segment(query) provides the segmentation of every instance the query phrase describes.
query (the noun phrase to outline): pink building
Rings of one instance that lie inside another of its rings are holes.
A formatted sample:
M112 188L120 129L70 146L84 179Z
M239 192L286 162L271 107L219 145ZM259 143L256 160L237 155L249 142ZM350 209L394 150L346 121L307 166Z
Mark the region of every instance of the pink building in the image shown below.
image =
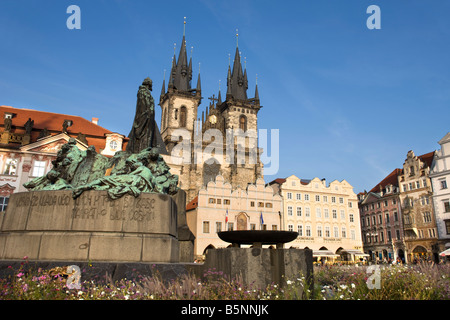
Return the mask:
M398 256L402 259L405 258L405 249L400 200L399 195L400 191L398 185L398 175L401 174L402 169L396 169L367 193L364 196L362 200L359 204L362 238L364 247L364 252L369 254L371 260L396 260Z

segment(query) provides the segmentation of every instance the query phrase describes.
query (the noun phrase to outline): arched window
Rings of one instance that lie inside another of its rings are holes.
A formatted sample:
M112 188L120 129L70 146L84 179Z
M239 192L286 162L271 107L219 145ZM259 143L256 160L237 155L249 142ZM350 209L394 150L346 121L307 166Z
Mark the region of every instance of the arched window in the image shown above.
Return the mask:
M243 132L247 131L247 118L243 115L241 115L239 119L239 127Z
M187 119L187 110L185 106L182 106L180 109L180 127L186 127Z

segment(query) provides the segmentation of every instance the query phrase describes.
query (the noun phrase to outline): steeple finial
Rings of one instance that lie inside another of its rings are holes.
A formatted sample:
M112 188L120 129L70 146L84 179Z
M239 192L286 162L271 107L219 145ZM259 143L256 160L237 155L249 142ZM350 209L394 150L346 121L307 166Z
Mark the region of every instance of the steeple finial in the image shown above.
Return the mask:
M185 36L186 22L186 17L184 17L184 21L183 32L183 38Z
M239 34L238 33L238 29L236 29L236 45L238 48L238 40Z

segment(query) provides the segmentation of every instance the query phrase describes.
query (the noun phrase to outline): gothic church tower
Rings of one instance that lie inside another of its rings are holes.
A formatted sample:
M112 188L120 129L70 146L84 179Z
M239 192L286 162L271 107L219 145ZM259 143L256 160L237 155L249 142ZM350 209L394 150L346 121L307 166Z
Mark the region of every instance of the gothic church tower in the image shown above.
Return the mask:
M206 108L206 112L202 112L201 129L197 127L197 110L202 98L201 93L200 74L198 75L197 86L194 90L190 84L192 77L192 58L187 63L185 35L183 33L183 40L178 59L174 55L167 92L164 84L161 92L160 105L162 109L161 128L161 134L169 154L179 141L172 141L172 136L175 130L183 128L188 131L191 143L190 163L183 163L179 177L179 187L186 191L188 203L198 195L198 191L219 174L235 188L240 187L245 189L249 183L255 183L256 179L262 176L262 164L259 159L261 151L257 146L257 139L254 135L254 147L247 141L251 139L247 137L240 140L233 134L239 128L244 135L252 131L256 136L257 130L257 118L260 107L258 89L256 84L254 98L247 98L248 81L246 68L242 68L241 56L237 45L232 69L228 65L227 84L227 93L223 102L220 90L216 99L214 95L210 98L211 102ZM217 129L221 134L223 141L215 140L222 149L220 153L215 153L208 159L204 149L211 146L211 141L205 138L208 129ZM198 153L202 153L198 162ZM240 157L236 150L240 150Z

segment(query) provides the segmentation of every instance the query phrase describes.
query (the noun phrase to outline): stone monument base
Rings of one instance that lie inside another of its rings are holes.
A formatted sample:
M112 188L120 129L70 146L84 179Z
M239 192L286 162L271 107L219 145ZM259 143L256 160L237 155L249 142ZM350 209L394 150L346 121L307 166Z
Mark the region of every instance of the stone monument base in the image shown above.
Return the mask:
M177 205L170 195L151 193L142 193L138 198L128 195L116 200L110 200L106 191L87 191L74 201L71 191L61 191L37 191L12 194L6 212L1 214L0 225L0 260L19 260L26 256L31 260L44 261L76 261L153 262L180 262L177 219Z
M209 249L206 254L205 264L191 265L187 268L199 277L201 277L209 270L222 271L228 279L233 279L239 276L246 285L250 285L254 288L264 289L271 284L276 284L284 287L286 280L295 280L301 276L303 276L310 280L310 284L312 287L313 271L313 265L312 250L308 249L276 249L254 248L231 248L213 249Z

